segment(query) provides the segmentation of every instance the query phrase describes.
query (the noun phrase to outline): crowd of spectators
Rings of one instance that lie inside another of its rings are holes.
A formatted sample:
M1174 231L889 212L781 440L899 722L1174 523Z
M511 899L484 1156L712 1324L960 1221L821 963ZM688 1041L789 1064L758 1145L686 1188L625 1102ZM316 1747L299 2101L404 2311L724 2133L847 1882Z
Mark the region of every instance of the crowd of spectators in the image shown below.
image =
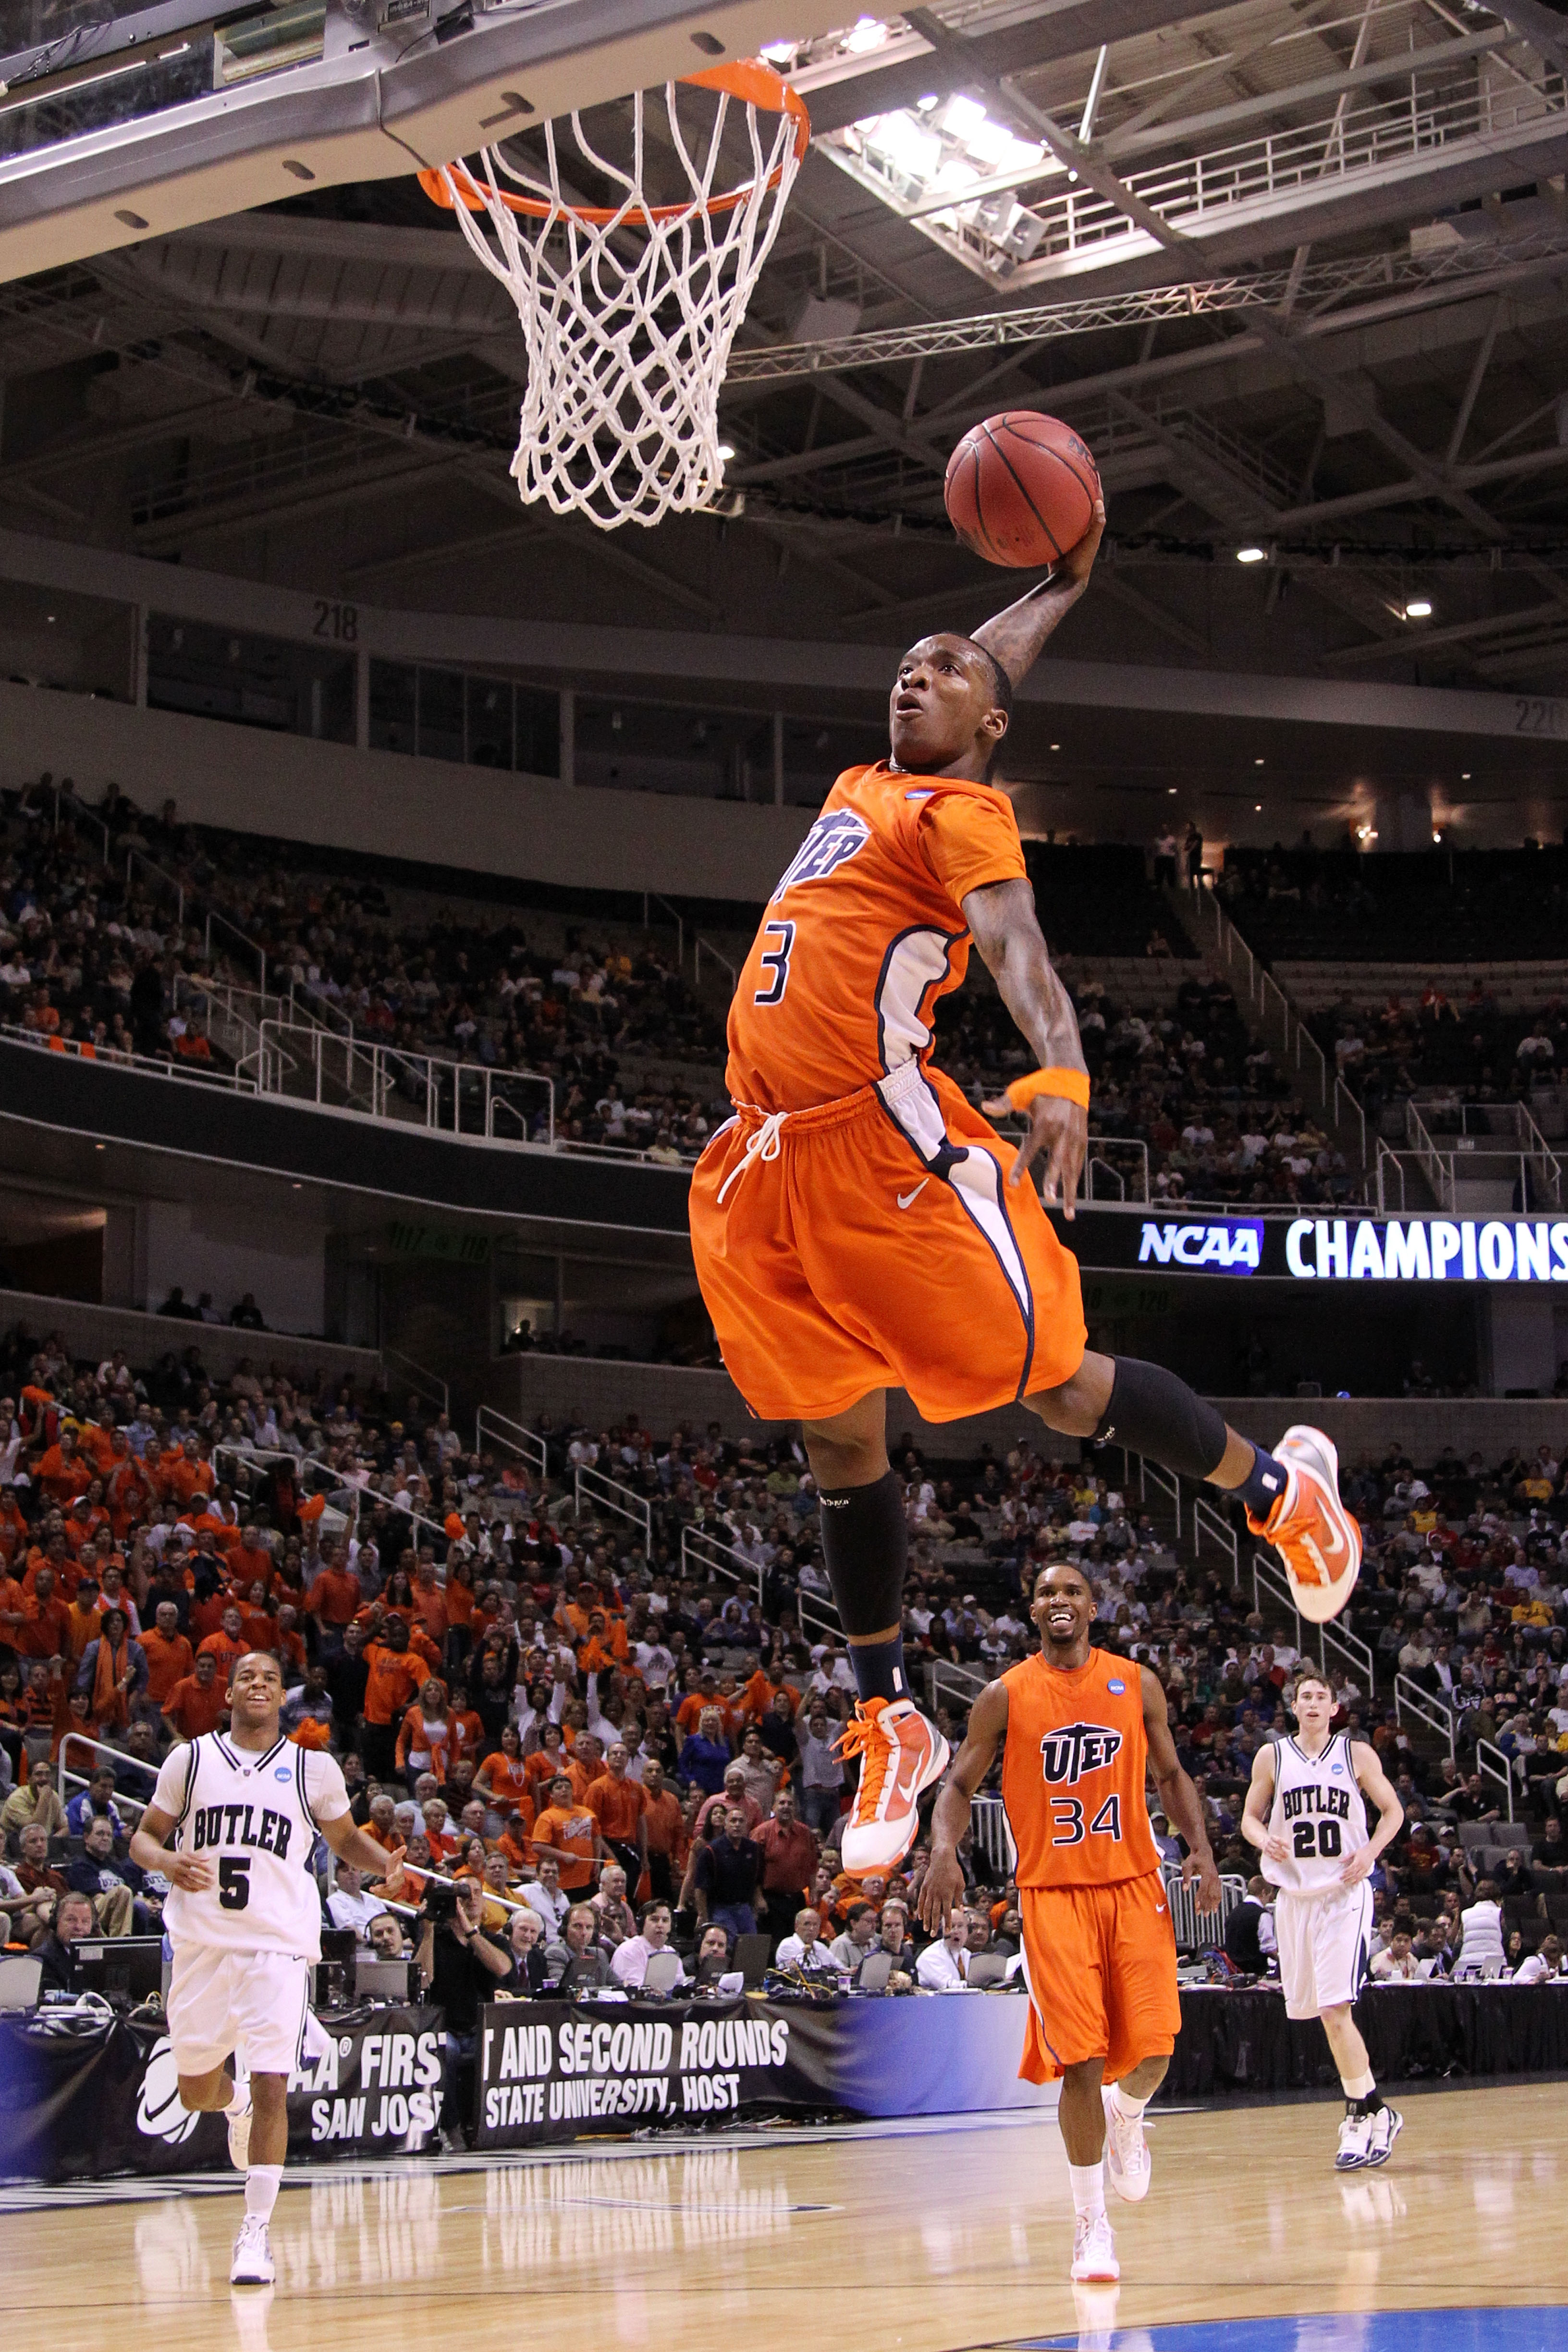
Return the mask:
M564 1148L609 1145L677 1165L694 1160L727 1104L714 1099L723 1049L723 1020L652 943L607 944L568 924L558 949L531 947L527 926L498 907L397 919L375 879L340 885L284 857L258 873L253 845L200 834L180 823L173 802L153 820L112 790L99 811L86 812L47 779L14 799L0 836L0 1023L105 1057L132 1054L220 1070L230 1066L210 1022L207 981L256 987L265 955L268 992L304 1007L304 1013L406 1056L397 1091L424 1109L427 1056L498 1075L552 1079L556 1140ZM550 1129L544 1089L517 1087L515 1130L542 1140ZM692 1066L690 1085L669 1083L668 1064ZM637 1084L642 1065L665 1074ZM220 918L208 930L202 908Z
M1269 961L1300 959L1374 962L1420 962L1429 958L1436 940L1447 962L1560 958L1568 903L1568 848L1531 844L1518 850L1452 850L1443 844L1423 851L1366 854L1349 834L1331 849L1317 848L1307 835L1294 849L1227 848L1216 887L1230 916L1250 944Z
M278 1369L207 1381L195 1347L142 1378L120 1358L94 1367L13 1332L0 1353L0 1820L9 1936L40 1945L61 1900L86 1893L105 1932L156 1925L163 1889L122 1857L128 1811L171 1743L221 1724L228 1668L248 1647L270 1648L283 1664L289 1736L341 1755L357 1813L384 1844L407 1843L417 1892L445 1874L474 1882L468 1906L518 1990L547 1972L633 1971L670 1938L687 1972L730 1962L740 1933L763 1932L784 1967L853 1977L868 1953L891 1948L897 1978L933 1989L965 1981L969 1954L1006 1939L1014 1890L984 1837L965 1850L973 1891L963 1927L928 1952L912 1924L925 1846L885 1882L846 1874L839 1848L854 1769L836 1745L854 1689L826 1593L813 1479L795 1449L689 1428L657 1440L635 1414L609 1431L539 1424L546 1468L468 1449L443 1414L343 1389L307 1392ZM1502 1782L1477 1772L1489 1742L1549 1873L1568 1775L1563 1474L1546 1453L1489 1468L1445 1456L1421 1478L1400 1453L1348 1470L1344 1490L1368 1529L1367 1564L1347 1628L1373 1646L1376 1691L1341 1675L1342 1719L1382 1751L1409 1816L1375 1883L1392 1917L1475 1894L1495 1857L1467 1846L1462 1830L1508 1810ZM1098 1642L1148 1662L1167 1687L1179 1754L1196 1783L1223 1869L1249 1874L1238 1821L1253 1753L1283 1717L1293 1651L1226 1575L1184 1563L1118 1480L1114 1448L1071 1465L1020 1446L942 1473L905 1442L895 1447L911 1534L904 1632L911 1675L955 1739L969 1694L1033 1646L1026 1600L1041 1562L1074 1559L1095 1582ZM1500 1898L1531 1948L1549 1929L1558 1881L1519 1884L1511 1867ZM1456 1754L1388 1704L1395 1671L1456 1717ZM100 1743L100 1776L60 1805L61 1745L73 1729ZM624 1509L577 1522L570 1498L579 1465L616 1482ZM381 1897L357 1882L334 1886L369 1936ZM695 1570L684 1531L710 1536L728 1575Z
M1524 1104L1542 1087L1555 1087L1568 1066L1568 1010L1556 993L1504 1012L1488 981L1478 976L1463 992L1453 998L1433 979L1415 996L1389 990L1376 1004L1347 998L1312 1016L1309 1024L1374 1128L1391 1105L1399 1112L1408 1098L1448 1098L1477 1105Z
M564 944L540 949L540 919L490 908L401 917L374 877L338 884L282 851L258 874L252 845L183 825L172 803L154 820L115 793L89 815L42 786L19 798L0 848L0 1021L108 1056L127 1051L223 1070L228 1060L208 1018L207 979L253 983L265 953L269 990L407 1058L402 1093L424 1105L426 1055L508 1077L552 1080L556 1139L563 1148L639 1150L672 1166L691 1161L724 1117L722 1007L688 983L655 946L557 921ZM1052 944L1078 1008L1091 1076L1097 1154L1131 1196L1229 1205L1342 1200L1351 1189L1342 1157L1303 1112L1268 1047L1250 1034L1230 987L1194 961L1170 1001L1119 1003L1062 941L1116 936L1137 862L1133 854L1040 849L1031 862ZM942 1003L938 1055L978 1101L1028 1065L1030 1055L978 966L971 985ZM543 1090L520 1085L510 1096L517 1131L542 1140L548 1128ZM184 926L156 868L186 892ZM223 918L211 932L190 916L205 906Z

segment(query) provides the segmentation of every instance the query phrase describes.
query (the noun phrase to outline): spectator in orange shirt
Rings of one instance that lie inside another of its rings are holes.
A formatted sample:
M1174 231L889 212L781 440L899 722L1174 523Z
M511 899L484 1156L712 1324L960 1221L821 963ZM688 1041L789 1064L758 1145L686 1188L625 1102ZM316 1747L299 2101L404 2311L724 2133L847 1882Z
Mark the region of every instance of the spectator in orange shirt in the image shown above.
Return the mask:
M444 1659L448 1614L445 1597L436 1580L434 1561L421 1557L413 1580L412 1598L416 1618Z
M710 1708L719 1714L725 1737L732 1746L738 1717L724 1703L720 1694L719 1678L714 1669L707 1666L701 1670L696 1688L682 1698L675 1712L675 1724L684 1738L700 1732L702 1713Z
M89 1462L96 1475L101 1479L106 1479L116 1458L115 1441L118 1436L124 1444L123 1434L117 1428L112 1409L106 1405L93 1422L81 1422L77 1431L79 1451Z
M363 1703L363 1754L367 1776L385 1782L395 1773L395 1723L426 1678L421 1660L409 1654L408 1629L403 1618L389 1616L378 1636L366 1643L367 1678Z
M99 1605L100 1590L96 1576L89 1572L79 1576L76 1592L68 1609L63 1651L67 1659L73 1666L79 1664L89 1643L98 1636L100 1612Z
M187 1742L216 1728L226 1711L226 1687L218 1675L216 1657L210 1651L196 1656L191 1674L174 1685L163 1707L163 1720L174 1738Z
M563 1772L549 1785L550 1803L536 1818L533 1833L536 1860L549 1854L560 1864L560 1885L571 1895L591 1886L606 1851L592 1811L575 1799L570 1778Z
M532 1869L536 1859L532 1841L535 1815L531 1799L524 1795L510 1816L494 1850L505 1858L510 1869L519 1873Z
M24 1600L24 1622L17 1646L19 1655L37 1660L64 1654L68 1605L56 1591L55 1573L51 1566L40 1565L35 1574L32 1593Z
M416 1704L408 1706L397 1735L395 1752L397 1769L412 1789L421 1773L433 1773L439 1781L446 1779L451 1759L454 1730L448 1717L445 1689L438 1680L432 1676L423 1683Z
M268 1585L258 1579L246 1589L238 1608L240 1634L252 1649L276 1650L277 1618L268 1604Z
M680 1802L666 1783L662 1766L655 1757L644 1763L641 1784L644 1799L642 1823L647 1868L654 1897L673 1902L681 1882L690 1843Z
M174 1601L163 1601L157 1606L154 1627L142 1635L142 1647L147 1659L148 1675L145 1696L163 1710L175 1685L192 1672L195 1655L190 1642L179 1630L178 1611Z
M41 1540L29 1549L23 1579L24 1590L30 1592L35 1589L37 1576L47 1567L51 1571L55 1588L62 1599L68 1601L74 1596L79 1572L76 1563L68 1552L59 1515L51 1513L46 1522Z
M85 1545L97 1543L100 1538L111 1533L110 1516L104 1506L102 1482L95 1475L71 1503L65 1516L62 1529L68 1551L79 1558Z
M56 1443L46 1449L37 1463L35 1478L48 1500L63 1507L87 1488L92 1474L90 1466L80 1452L74 1430L62 1429Z
M231 1602L224 1607L218 1629L205 1635L197 1645L197 1656L212 1654L226 1690L234 1664L255 1646L243 1637L241 1611Z
M168 1490L183 1509L197 1495L212 1495L217 1481L210 1459L210 1449L205 1439L187 1438L172 1460L168 1457Z
M8 1564L14 1563L19 1554L25 1558L28 1531L26 1523L17 1506L14 1491L8 1487L0 1492L0 1559Z
M529 1792L529 1779L520 1735L514 1724L508 1723L501 1728L499 1748L484 1758L474 1782L475 1791L505 1823L521 1804L527 1803L531 1826L534 1810Z
M625 1872L628 1889L637 1889L647 1862L647 1837L643 1821L646 1801L641 1785L627 1776L628 1752L624 1741L616 1738L606 1750L604 1772L590 1784L584 1801L595 1819L601 1837Z
M541 1747L525 1759L525 1769L529 1785L535 1796L535 1802L548 1802L548 1785L558 1773L568 1769L562 1725L547 1718L540 1727Z
M331 1541L324 1541L321 1548L321 1566L305 1594L305 1606L316 1628L321 1655L332 1656L342 1653L343 1630L359 1612L363 1597L358 1580Z
M151 1519L157 1502L156 1489L143 1465L131 1453L124 1431L116 1431L113 1454L104 1478L104 1496L114 1535L122 1543L132 1523Z
M0 1650L19 1654L21 1632L26 1620L26 1595L21 1584L12 1577L0 1574Z

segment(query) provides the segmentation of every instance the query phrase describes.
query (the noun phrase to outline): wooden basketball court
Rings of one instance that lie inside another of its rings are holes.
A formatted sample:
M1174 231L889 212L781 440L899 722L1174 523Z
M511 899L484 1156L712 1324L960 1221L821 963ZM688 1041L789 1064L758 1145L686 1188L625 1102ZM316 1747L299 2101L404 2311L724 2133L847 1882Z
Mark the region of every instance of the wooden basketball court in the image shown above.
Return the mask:
M621 2144L527 2158L410 2160L289 2176L273 2219L276 2288L230 2290L226 2272L241 2198L226 2179L7 2192L0 2203L6 2343L17 2352L317 2352L324 2343L424 2344L481 2352L567 2343L797 2352L861 2340L915 2352L1013 2344L1150 2345L1142 2330L1183 2327L1182 2346L1310 2343L1324 2352L1417 2344L1524 2352L1568 2344L1568 2147L1561 2085L1545 2084L1411 2096L1394 2159L1382 2172L1334 2175L1337 2101L1156 2116L1153 2189L1142 2208L1112 2207L1123 2273L1121 2291L1072 2289L1066 2277L1072 2223L1065 2156L1054 2118L1034 2116L828 2132L770 2131L627 2149ZM1363 2321L1357 2315L1440 2313L1463 2319Z

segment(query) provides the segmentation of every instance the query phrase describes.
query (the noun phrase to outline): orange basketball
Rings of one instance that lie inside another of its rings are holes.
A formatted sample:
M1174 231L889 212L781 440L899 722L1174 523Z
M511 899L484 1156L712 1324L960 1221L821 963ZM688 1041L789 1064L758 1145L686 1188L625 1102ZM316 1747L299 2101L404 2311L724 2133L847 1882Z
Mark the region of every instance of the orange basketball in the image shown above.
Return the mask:
M1037 568L1051 564L1082 540L1089 526L1100 483L1092 456L1080 437L1061 420L1032 411L1009 411L973 425L954 448L946 470L944 496L948 516L963 543L989 562L1004 567Z

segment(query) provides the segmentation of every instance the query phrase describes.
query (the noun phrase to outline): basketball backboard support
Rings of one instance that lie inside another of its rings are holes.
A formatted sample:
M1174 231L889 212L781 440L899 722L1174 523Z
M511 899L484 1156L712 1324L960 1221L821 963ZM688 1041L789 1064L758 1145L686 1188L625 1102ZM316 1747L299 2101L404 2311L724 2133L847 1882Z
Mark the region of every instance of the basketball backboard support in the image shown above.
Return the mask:
M827 30L845 15L845 0L260 0L252 13L183 7L177 0L94 18L67 38L43 44L37 0L0 6L0 48L21 58L20 75L0 95L0 282L296 195L305 187L399 176L444 164L533 124L753 52L771 37Z

